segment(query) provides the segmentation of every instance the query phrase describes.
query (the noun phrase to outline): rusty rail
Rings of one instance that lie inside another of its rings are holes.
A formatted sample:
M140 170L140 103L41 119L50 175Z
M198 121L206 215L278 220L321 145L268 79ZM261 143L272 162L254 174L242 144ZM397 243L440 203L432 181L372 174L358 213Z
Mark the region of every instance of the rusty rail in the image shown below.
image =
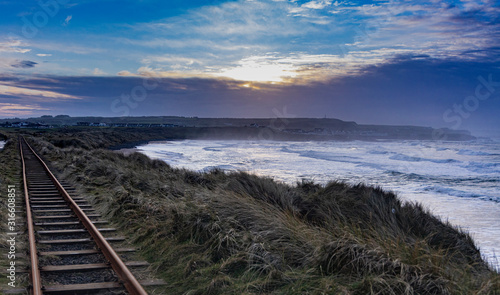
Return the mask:
M116 273L128 292L133 295L147 295L147 293L134 276L119 256L113 249L96 227L77 204L71 197L53 174L45 163L27 142L23 137L22 139L41 164L58 190L63 196L63 198L67 201L77 217L88 231L106 258L110 263L112 268ZM29 202L27 195L26 178L25 181L25 189L27 206L29 206ZM29 222L32 228L33 227L32 222ZM38 283L40 276L38 271ZM27 174L23 173L25 178ZM36 256L36 247L34 252ZM33 234L33 242L34 240L34 231ZM30 247L31 245L31 238L30 240Z
M38 262L38 255L36 245L35 233L30 204L27 184L26 169L26 164L24 158L22 145L21 138L19 138L19 143L20 153L22 165L23 175L24 191L26 207L27 223L28 230L29 248L31 269L30 272L30 276L32 284L32 288L31 293L34 295L42 295L41 277Z

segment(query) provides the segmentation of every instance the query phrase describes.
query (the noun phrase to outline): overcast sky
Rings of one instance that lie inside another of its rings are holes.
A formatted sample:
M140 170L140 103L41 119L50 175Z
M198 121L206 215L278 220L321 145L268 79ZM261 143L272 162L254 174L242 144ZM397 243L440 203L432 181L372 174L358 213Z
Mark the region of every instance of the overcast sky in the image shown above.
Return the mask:
M213 117L327 117L372 124L405 124L466 129L479 133L500 128L500 5L498 1L404 1L254 0L227 1L133 0L58 0L20 1L0 0L0 118L65 114L76 116L120 116L167 115Z

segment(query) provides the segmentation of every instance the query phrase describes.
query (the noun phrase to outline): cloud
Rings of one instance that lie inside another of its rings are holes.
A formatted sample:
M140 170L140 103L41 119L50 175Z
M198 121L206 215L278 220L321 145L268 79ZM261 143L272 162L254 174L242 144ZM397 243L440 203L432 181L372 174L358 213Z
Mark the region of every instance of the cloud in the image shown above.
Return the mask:
M46 102L51 101L76 100L80 99L80 97L64 94L56 91L56 89L51 89L47 86L41 87L28 83L28 81L23 82L19 81L10 81L6 82L2 82L0 85L0 95L7 96L22 98L28 98L33 101L42 101ZM24 82L27 85L23 85Z
M47 111L50 109L44 108L36 104L26 104L4 103L0 103L0 117L19 117L32 115L37 112L40 111Z
M170 53L161 55L151 55L140 60L144 66L165 77L169 71L171 76L207 75L251 79L249 71L262 71L261 80L267 75L270 82L282 81L312 81L363 73L363 68L390 62L399 56L425 56L431 59L440 59L481 60L492 56L490 48L500 47L500 25L498 21L499 10L490 2L466 1L462 7L448 5L438 1L409 2L405 1L376 1L370 4L324 0L300 1L255 1L235 1L193 9L183 15L149 23L131 25L132 29L144 32L145 38L138 40L122 38L118 41Z
M354 43L349 44L351 50L386 47L387 48L402 48L411 49L417 52L423 52L435 58L448 58L452 57L467 60L471 58L484 58L484 51L480 50L500 46L500 23L492 20L500 18L500 9L488 3L482 3L480 10L474 5L474 11L469 10L470 4L463 7L451 6L441 2L420 2L416 4L409 2L392 1L378 5L364 5L347 9L355 10L360 15L368 17L366 24L358 33ZM471 54L471 51L477 52L477 55ZM470 17L471 13L475 17Z
M98 68L95 68L93 71L93 75L98 76L102 76L107 74L102 70Z
M263 70L272 82L279 81L281 76L294 78L299 65L281 64L277 65L269 64L260 58L271 52L284 56L297 51L304 52L308 51L308 35L321 34L325 29L328 40L335 40L335 36L343 30L329 23L336 19L326 9L333 1L309 1L301 8L300 4L288 1L244 1L228 2L218 5L205 6L190 11L184 15L149 23L134 25L133 30L144 31L147 36L154 31L154 37L138 40L121 38L120 42L157 49L165 49L172 54L152 55L141 60L144 66L152 69L156 75L166 76L168 72L177 77L199 75L203 77L212 76L238 77L249 80L249 75L243 72L249 70L256 71ZM301 16L290 14L292 8L300 8L303 12ZM289 42L290 38L306 41ZM253 59L253 65L248 64ZM255 61L259 58L262 62Z
M73 18L72 15L68 15L64 21L63 24L63 26L67 26L72 19Z
M181 56L163 55L164 56L154 56L143 59L142 62L146 64L157 63L165 63L170 64L183 65L190 66L194 64L203 64L203 62L202 61L198 59L185 57Z
M67 53L77 54L81 55L98 54L102 54L105 50L100 48L92 47L87 46L74 43L66 42L44 41L38 41L40 42L35 42L30 46L37 49L49 51L54 52L52 51Z
M239 61L237 66L232 68L224 69L216 75L218 76L231 78L237 80L253 82L281 82L285 79L289 79L297 76L297 72L298 68L291 62L285 63L278 60L270 56L266 56L262 57L254 56Z
M209 70L185 70L188 66L180 66L178 70L169 71L148 66L141 67L135 75L146 76L181 78L193 77L214 78L226 78L243 81L256 82L287 83L302 84L317 81L324 81L362 74L365 68L392 62L401 58L431 58L423 52L416 53L412 50L399 48L382 48L382 49L362 51L352 51L344 55L338 54L316 54L296 53L285 55L281 55L277 53L271 53L263 55L254 55L230 62L225 65L211 66ZM178 59L177 62L181 61L187 64L191 63L191 59ZM119 75L133 75L129 71ZM155 60L147 60L149 65ZM170 61L169 57L162 61Z
M118 76L134 76L136 75L128 71L124 70L117 73Z
M51 54L36 54L37 56L42 57L49 57L53 55Z
M301 7L315 9L323 9L327 7L332 5L332 1L329 1L322 0L318 1L312 1L302 4Z
M297 54L285 56L271 54L250 59L236 66L250 66L254 63L269 65L301 65L295 71L309 75L324 73L322 80L311 80L307 83L266 83L237 81L221 77L213 78L169 76L170 72L156 72L154 68L142 67L132 76L81 77L61 76L25 76L21 79L11 76L0 76L0 81L13 90L5 90L0 87L0 102L8 103L19 100L19 104L36 105L72 115L90 115L115 116L123 114L112 110L112 101L119 101L118 107L128 106L121 97L131 95L133 89L146 85L157 85L152 89L148 88L142 101L134 101L134 107L129 107L130 114L135 116L150 115L205 116L214 117L274 117L273 109L282 110L285 105L290 113L303 117L322 117L326 115L367 124L408 124L441 127L450 127L443 119L443 113L473 94L479 82L477 76L488 77L489 73L493 73L493 81L499 81L500 75L497 64L453 59L443 60L422 55L404 54L404 50L395 58L386 60L386 54L392 53L393 49L386 50L360 52L347 58L359 61L358 67L349 70L350 74L337 74L336 79L327 79L329 72L344 71L342 57L331 55L319 55ZM463 128L488 125L487 121L500 124L497 114L500 109L500 100L492 98L481 102L481 106L464 123ZM29 91L47 91L81 99L50 98L48 93L41 97ZM382 62L376 64L372 61L378 59Z
M31 49L25 48L26 46L22 41L18 40L7 40L5 41L0 41L0 52L22 53L26 53L31 51Z
M69 56L66 68L54 63L41 65L37 69L52 73L71 73L79 75L114 73L125 76L192 77L232 78L244 81L293 82L304 82L321 81L362 74L365 68L390 63L401 56L418 56L429 59L491 60L493 48L500 48L499 8L495 6L493 1L462 1L452 5L439 1L372 1L368 4L364 1L306 0L236 0L186 9L183 14L144 23L135 23L136 19L132 18L129 23L108 28L74 42L60 39L32 40L29 47L42 52L62 52L89 56ZM24 43L9 41L12 43L0 43L0 50L19 53L29 50ZM121 68L98 62L107 58L115 58L120 56ZM16 57L7 55L9 71ZM67 15L67 22L72 21L72 15ZM99 40L111 39L110 44ZM119 47L118 41L127 45ZM38 53L40 57L48 56L43 53ZM75 70L84 68L86 72Z
M12 67L17 68L32 68L39 63L37 63L33 61L25 60L21 60L19 61L14 62L16 63L11 64Z
M184 36L183 40L188 39L212 41L226 40L230 37L238 43L246 41L252 44L264 38L293 36L306 35L311 32L318 31L317 27L311 25L312 19L322 20L323 16L319 12L315 14L311 13L304 17L295 17L290 13L293 9L310 10L321 10L320 7L328 5L332 1L312 1L308 5L315 8L302 8L299 4L288 1L233 1L215 5L207 5L190 11L184 15L169 18L159 21L134 25L132 27L137 30L146 31L154 30L159 35L169 35L176 38L169 38L177 41L178 36ZM145 42L156 40L156 38Z
M232 78L237 80L267 82L301 83L308 83L314 81L323 81L350 76L362 73L362 68L377 65L382 63L387 59L406 52L401 50L397 51L392 50L388 52L382 50L370 52L352 52L346 55L318 54L317 55L301 53L286 55L282 55L270 54L262 56L252 56L235 62L232 66L220 69L216 75L219 76Z
M190 71L166 71L160 68L153 68L146 66L139 68L134 76L150 77L169 78L200 78L213 79L215 75L194 70ZM122 71L122 76L126 76L130 72Z

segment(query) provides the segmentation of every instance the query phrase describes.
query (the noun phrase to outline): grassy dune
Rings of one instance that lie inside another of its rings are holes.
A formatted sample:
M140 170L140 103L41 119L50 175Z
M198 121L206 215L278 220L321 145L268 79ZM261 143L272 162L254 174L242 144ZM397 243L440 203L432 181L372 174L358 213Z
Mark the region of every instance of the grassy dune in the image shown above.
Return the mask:
M11 282L7 277L7 269L11 266L8 264L12 261L16 263L16 277L15 284L16 288L26 286L28 278L25 273L19 271L27 265L25 261L25 254L27 250L27 244L20 235L16 236L15 253L15 259L11 259L7 256L10 251L10 246L8 242L9 236L7 235L8 225L8 185L15 185L17 193L17 205L22 205L24 198L22 190L20 175L21 175L21 166L19 154L17 147L17 142L13 134L4 134L0 133L0 140L9 140L0 152L0 224L1 228L0 233L0 266L2 270L0 278L0 295L2 289L10 289L7 283ZM21 208L16 209L17 223L16 232L24 232L24 227L23 223L25 215Z
M469 235L439 220L417 204L403 204L394 194L363 185L353 186L336 182L323 186L307 181L292 186L244 173L225 173L219 170L203 173L176 169L159 160L152 160L138 153L127 156L103 149L79 148L77 143L65 148L57 147L42 137L29 138L60 173L63 178L78 184L77 188L91 199L103 213L129 235L159 277L169 282L164 294L500 294L500 276L485 263Z

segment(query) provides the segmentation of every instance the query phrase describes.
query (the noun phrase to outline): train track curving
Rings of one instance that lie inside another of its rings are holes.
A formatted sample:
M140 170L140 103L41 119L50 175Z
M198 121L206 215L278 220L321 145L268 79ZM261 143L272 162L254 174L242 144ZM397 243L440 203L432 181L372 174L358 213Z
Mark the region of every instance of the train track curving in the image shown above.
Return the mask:
M69 196L74 195L75 191L70 185L57 179L46 164L24 138L20 137L19 143L23 172L23 176L29 246L30 276L30 293L35 295L48 294L147 294L143 286L162 284L154 281L138 281L128 268L146 266L147 262L135 261L122 262L121 255L135 250L131 248L113 248L112 244L126 239L116 235L116 230L107 226L107 222L101 218L87 202L84 198Z

